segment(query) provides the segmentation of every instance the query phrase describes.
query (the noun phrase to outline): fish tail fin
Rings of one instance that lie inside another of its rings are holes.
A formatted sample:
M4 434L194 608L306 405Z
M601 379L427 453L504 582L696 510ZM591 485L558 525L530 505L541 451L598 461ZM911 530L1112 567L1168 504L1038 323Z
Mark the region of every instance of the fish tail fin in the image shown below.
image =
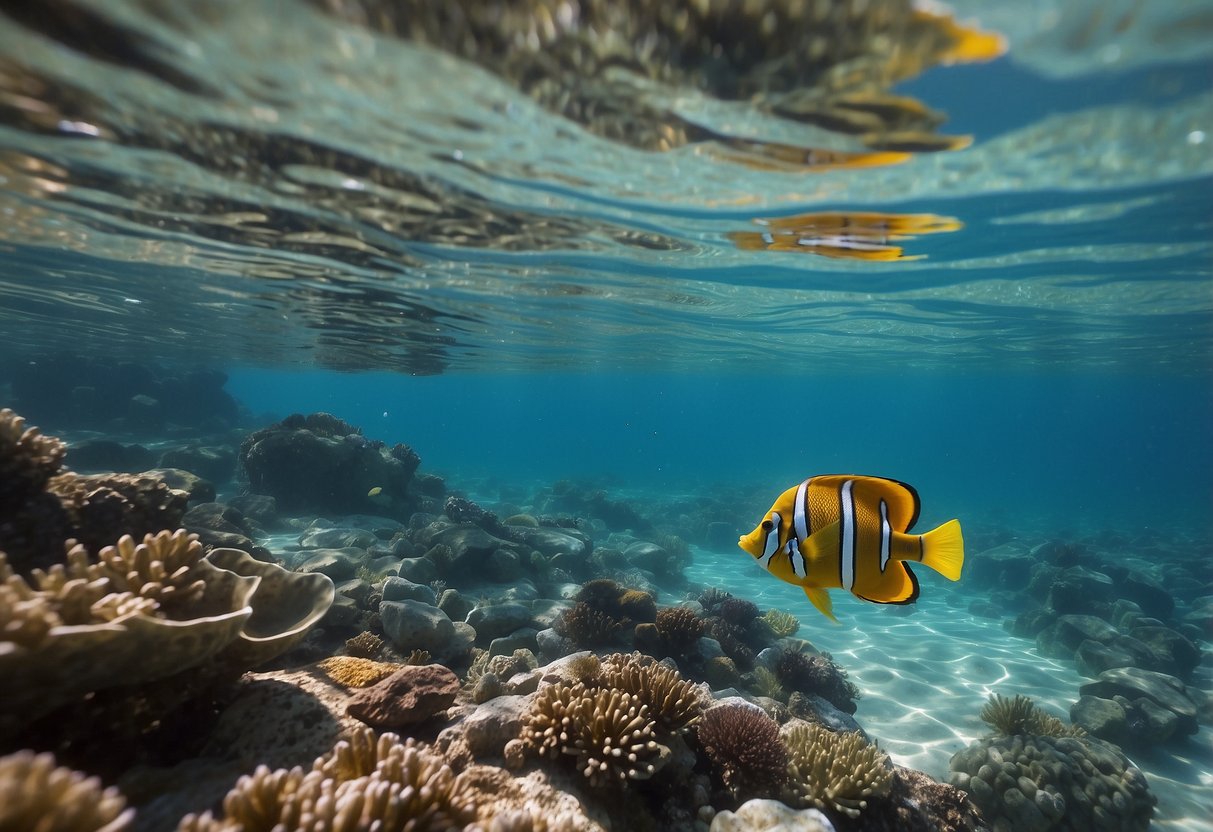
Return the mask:
M964 560L964 546L960 523L954 519L922 535L923 554L921 562L953 581L959 581Z
M805 585L801 586L808 599L821 613L835 623L839 623L832 610L832 601L828 593L825 589Z

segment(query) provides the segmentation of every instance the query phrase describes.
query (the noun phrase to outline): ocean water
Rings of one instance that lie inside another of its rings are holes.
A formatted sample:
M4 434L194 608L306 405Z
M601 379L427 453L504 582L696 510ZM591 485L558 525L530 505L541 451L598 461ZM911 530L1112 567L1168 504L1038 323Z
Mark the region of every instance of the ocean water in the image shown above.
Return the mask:
M868 16L906 3L768 3L772 14L820 15L821 46L760 22L683 44L655 2L457 4L305 0L55 0L38 5L0 2L0 403L68 442L67 467L80 446L106 439L157 455L180 446L224 448L234 459L243 438L294 413L330 412L374 440L409 445L449 491L502 514L541 510L554 487L602 492L691 546L680 580L649 585L661 604L677 604L710 585L800 618L799 637L830 653L862 693L855 718L896 762L946 780L953 754L989 732L977 715L990 694L1025 695L1064 720L1089 675L1009 629L1031 601L1025 593L919 571L923 596L913 607L879 607L834 591L837 626L721 538L749 533L781 491L817 473L879 474L913 484L923 501L919 532L958 517L966 529L968 569L997 546L1078 546L1093 569L1121 564L1159 580L1177 602L1170 620L1201 652L1186 682L1203 715L1194 735L1125 749L1158 798L1151 829L1213 830L1213 750L1209 730L1213 581L1213 4L1039 0L1030 4L952 3L956 22L997 36L968 43L981 54L942 50L915 23L881 33ZM220 371L232 411L210 414L203 383L167 384L201 368ZM220 502L250 489L243 471L222 469ZM125 772L89 768L87 748L66 756L112 786ZM603 548L637 531L608 523L592 533ZM296 548L281 533L257 541L281 559ZM0 731L0 756L38 742ZM342 524L340 511L311 510L295 516Z

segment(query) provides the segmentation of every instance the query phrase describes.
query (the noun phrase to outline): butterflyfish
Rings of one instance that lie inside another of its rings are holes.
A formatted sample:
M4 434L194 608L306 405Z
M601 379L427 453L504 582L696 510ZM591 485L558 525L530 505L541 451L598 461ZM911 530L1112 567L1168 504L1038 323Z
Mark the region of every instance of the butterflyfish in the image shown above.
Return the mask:
M813 476L781 493L756 529L739 539L739 546L775 577L802 588L812 605L836 622L828 589L844 589L863 600L883 604L912 604L919 596L919 582L909 567L910 562L923 563L954 582L960 579L964 556L961 526L955 519L921 535L909 532L920 515L920 498L913 487L891 478L851 475Z

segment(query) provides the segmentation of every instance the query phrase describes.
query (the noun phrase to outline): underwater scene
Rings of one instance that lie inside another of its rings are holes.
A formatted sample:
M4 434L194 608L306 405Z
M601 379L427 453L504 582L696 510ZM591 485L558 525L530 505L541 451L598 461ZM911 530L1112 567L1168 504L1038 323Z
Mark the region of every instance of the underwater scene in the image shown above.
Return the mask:
M0 832L1062 832L1213 832L1213 0L675 0L0 0Z

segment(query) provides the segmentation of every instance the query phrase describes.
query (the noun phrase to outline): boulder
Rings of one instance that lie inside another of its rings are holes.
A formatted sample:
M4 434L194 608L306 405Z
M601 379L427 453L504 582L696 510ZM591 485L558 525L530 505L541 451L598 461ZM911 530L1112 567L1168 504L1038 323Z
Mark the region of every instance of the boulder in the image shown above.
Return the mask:
M433 605L436 599L434 590L428 585L415 583L406 579L395 576L391 576L385 579L382 588L382 601L390 601L411 600Z
M966 580L993 589L1017 591L1027 588L1036 560L1022 543L1012 541L973 555L966 563Z
M1098 613L1112 601L1114 588L1112 579L1107 575L1079 566L1072 566L1062 571L1051 586L1048 599L1048 606L1061 615Z
M1114 700L1084 694L1070 709L1069 714L1071 723L1083 729L1093 736L1117 744L1122 744L1128 736L1125 709Z
M434 606L413 600L381 601L379 612L385 633L397 649L406 654L416 649L427 650L434 657L447 656L458 643L454 625L443 611Z
M347 703L347 713L378 730L395 730L425 721L450 707L460 689L460 682L455 673L438 663L419 666L406 666L372 686L358 690Z
M1118 584L1117 593L1120 597L1136 602L1145 615L1165 620L1169 618L1174 611L1174 600L1169 591L1158 581L1142 572L1130 571Z
M1130 632L1130 636L1144 644L1153 655L1155 660L1151 668L1185 680L1189 679L1201 660L1201 650L1190 640L1182 634L1164 626L1147 626L1135 626Z
M532 622L531 610L522 604L509 602L487 606L479 606L471 610L466 617L465 621L476 630L479 639L486 644L493 639L508 635Z
M352 528L317 528L313 527L305 531L299 538L298 542L300 546L306 549L336 549L354 547L365 550L378 542L378 538L371 532L364 529Z
M1144 698L1176 714L1178 721L1175 731L1184 736L1197 732L1197 706L1188 694L1182 681L1172 676L1152 671L1131 667L1106 670L1094 681L1080 687L1079 694L1111 699L1117 695L1131 701Z
M166 451L160 457L157 464L162 467L183 469L213 482L222 484L230 480L236 469L236 455L232 448L192 445Z

